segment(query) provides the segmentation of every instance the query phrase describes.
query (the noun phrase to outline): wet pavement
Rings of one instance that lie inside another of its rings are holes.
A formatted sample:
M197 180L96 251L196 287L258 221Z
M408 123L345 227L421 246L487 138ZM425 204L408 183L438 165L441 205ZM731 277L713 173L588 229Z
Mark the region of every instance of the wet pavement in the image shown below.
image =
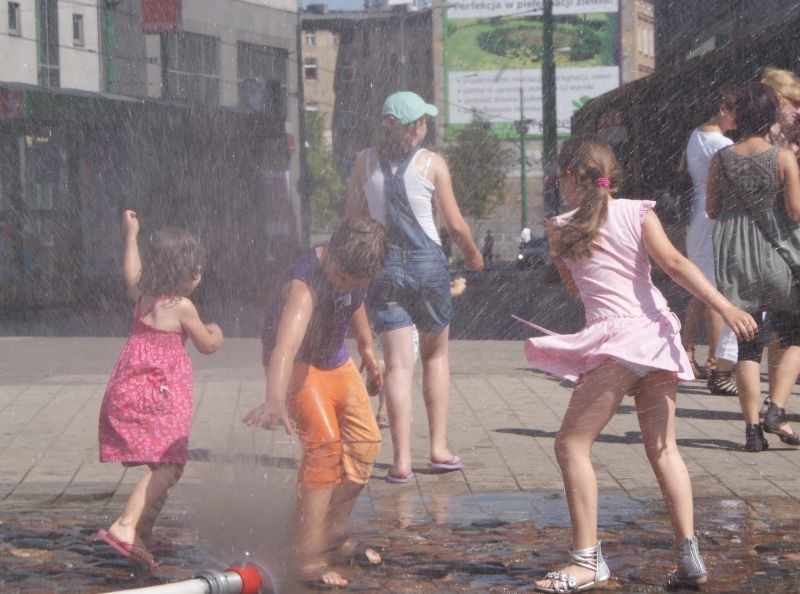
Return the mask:
M104 592L187 579L207 567L221 569L250 557L279 572L284 563L298 446L284 434L243 428L238 420L264 396L257 340L230 340L216 357L195 357L197 397L189 466L156 526L158 568L151 573L134 567L93 536L98 528L109 526L142 471L97 463L97 413L108 373L122 345L122 338L0 338L0 589L1 593ZM419 382L415 385L414 443L415 479L406 485L389 485L382 480L392 458L388 435L373 477L357 507L353 530L358 539L380 548L385 561L379 566L341 568L356 592L528 592L532 580L564 564L569 538L566 508L551 445L571 390L568 385L526 369L518 342L456 341L452 342L453 380L449 441L465 461L465 470L446 474L427 473L427 435ZM769 437L772 449L759 455L742 452L743 426L736 399L709 395L700 382L682 385L678 403L678 439L693 478L698 538L712 576L703 592L800 592L800 500L800 452ZM656 592L674 561L671 529L652 474L644 457L631 401L626 400L593 449L600 490L600 535L613 576L608 588L623 592ZM315 591L307 586L280 580L281 592ZM788 410L798 410L794 396Z
M376 592L529 592L531 582L564 561L563 547L570 537L563 516L561 494L490 494L457 498L441 503L450 508L438 519L432 516L401 517L389 509L377 523L359 513L354 523L354 534L380 551L384 562L377 566L343 565L339 570L352 582L347 590ZM6 510L1 514L0 569L2 592L57 593L96 593L135 588L188 579L204 568L224 569L227 565L209 553L209 546L183 516L166 515L158 522L158 537L167 542L155 551L160 565L153 572L133 566L94 538L94 526L107 524L110 516L69 506L53 506L38 510ZM712 593L795 593L800 591L800 548L795 537L800 526L796 507L785 501L754 501L698 499L698 537L712 578L702 591ZM600 521L600 537L604 542L604 554L613 573L608 589L624 592L657 592L673 562L671 530L658 502L646 499L631 507L629 499L606 495ZM279 592L311 592L324 589L279 579Z

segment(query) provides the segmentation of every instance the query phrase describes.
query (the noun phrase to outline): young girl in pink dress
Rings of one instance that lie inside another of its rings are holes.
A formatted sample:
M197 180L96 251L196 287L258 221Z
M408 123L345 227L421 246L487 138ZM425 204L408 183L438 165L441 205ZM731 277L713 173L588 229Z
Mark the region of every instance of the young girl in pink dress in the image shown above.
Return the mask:
M115 366L101 406L99 424L100 461L105 462L121 462L124 466L148 465L149 471L135 486L120 517L106 530L99 530L97 536L123 555L148 566L154 566L155 562L147 547L155 521L171 489L179 479L186 463L193 402L193 379L191 362L184 345L187 335L200 353L211 354L222 345L223 335L219 325L202 323L196 308L187 297L200 283L205 257L204 249L193 235L181 229L166 228L152 234L142 266L138 245L139 223L135 211L124 211L122 222L125 246L123 265L123 274L129 293L135 304L131 333Z
M590 458L591 445L614 414L625 394L634 395L645 451L661 487L679 547L678 568L670 572L666 581L670 587L702 584L708 579L694 532L690 477L676 445L675 428L676 380L693 380L690 364L680 341L680 324L651 280L649 256L680 285L720 314L738 336L752 336L757 327L755 321L716 291L698 268L673 248L653 210L654 202L612 198L612 193L622 179L619 166L610 147L597 138L568 140L559 154L560 191L573 210L550 221L549 235L552 255L571 296L580 298L585 307L586 327L575 335L532 338L525 342L525 354L533 367L577 382L555 441L555 453L562 472L572 525L571 563L534 583L537 592L572 592L589 589L606 582L611 576L597 540L597 484Z

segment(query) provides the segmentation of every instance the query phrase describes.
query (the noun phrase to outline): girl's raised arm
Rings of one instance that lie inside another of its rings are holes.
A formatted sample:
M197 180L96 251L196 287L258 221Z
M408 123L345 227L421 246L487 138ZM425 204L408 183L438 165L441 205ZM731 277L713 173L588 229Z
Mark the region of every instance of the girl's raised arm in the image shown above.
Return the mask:
M434 154L431 163L431 167L435 189L434 194L435 204L449 235L459 248L465 257L465 266L471 270L478 271L482 269L484 262L480 251L472 238L471 231L458 206L454 192L449 169L444 159L439 154Z
M122 218L122 227L124 238L123 275L129 295L135 302L141 296L141 292L138 287L138 283L141 275L142 268L138 242L138 236L140 229L138 218L136 212L132 210L124 210Z
M642 226L644 244L648 253L662 270L688 291L720 314L739 339L752 340L758 327L754 319L747 313L736 307L718 291L714 287L696 265L678 251L669 240L657 216L652 210L646 213Z

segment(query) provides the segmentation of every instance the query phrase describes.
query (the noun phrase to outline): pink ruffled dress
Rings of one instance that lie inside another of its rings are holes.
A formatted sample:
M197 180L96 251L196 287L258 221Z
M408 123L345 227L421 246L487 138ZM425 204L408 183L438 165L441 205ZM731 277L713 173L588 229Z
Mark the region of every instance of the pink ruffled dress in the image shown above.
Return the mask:
M154 328L141 319L149 312L141 313L137 304L131 328L131 333L115 366L101 405L99 424L99 440L100 458L102 462L116 461L128 465L151 463L185 464L187 460L189 431L191 426L194 388L191 360L184 346L186 336L182 331L167 331Z
M680 341L680 322L670 310L664 297L653 284L650 276L651 264L642 239L643 216L656 205L654 201L618 199L609 202L607 218L600 230L591 257L564 261L571 273L585 310L586 325L579 333L568 335L554 335L528 339L525 343L525 355L534 368L576 382L580 376L596 368L608 359L612 359L642 377L653 371L664 370L673 372L679 380L694 380L689 361ZM555 225L563 225L576 211L571 211L555 218Z

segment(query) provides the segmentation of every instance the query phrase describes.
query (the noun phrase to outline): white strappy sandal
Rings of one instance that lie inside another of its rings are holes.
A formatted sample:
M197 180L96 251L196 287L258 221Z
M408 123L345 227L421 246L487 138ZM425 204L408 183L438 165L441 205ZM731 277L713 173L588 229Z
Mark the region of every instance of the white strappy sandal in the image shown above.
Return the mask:
M601 544L599 541L596 546L579 550L570 550L569 555L573 564L594 571L594 580L585 584L578 586L574 576L558 571L546 573L545 579L550 579L550 587L534 585L535 591L554 594L578 592L600 587L603 587L610 578L610 571L602 555Z
M666 579L665 586L668 589L691 587L696 587L707 582L707 569L700 555L698 543L696 536L683 541L679 547L678 564L678 568L669 572Z

